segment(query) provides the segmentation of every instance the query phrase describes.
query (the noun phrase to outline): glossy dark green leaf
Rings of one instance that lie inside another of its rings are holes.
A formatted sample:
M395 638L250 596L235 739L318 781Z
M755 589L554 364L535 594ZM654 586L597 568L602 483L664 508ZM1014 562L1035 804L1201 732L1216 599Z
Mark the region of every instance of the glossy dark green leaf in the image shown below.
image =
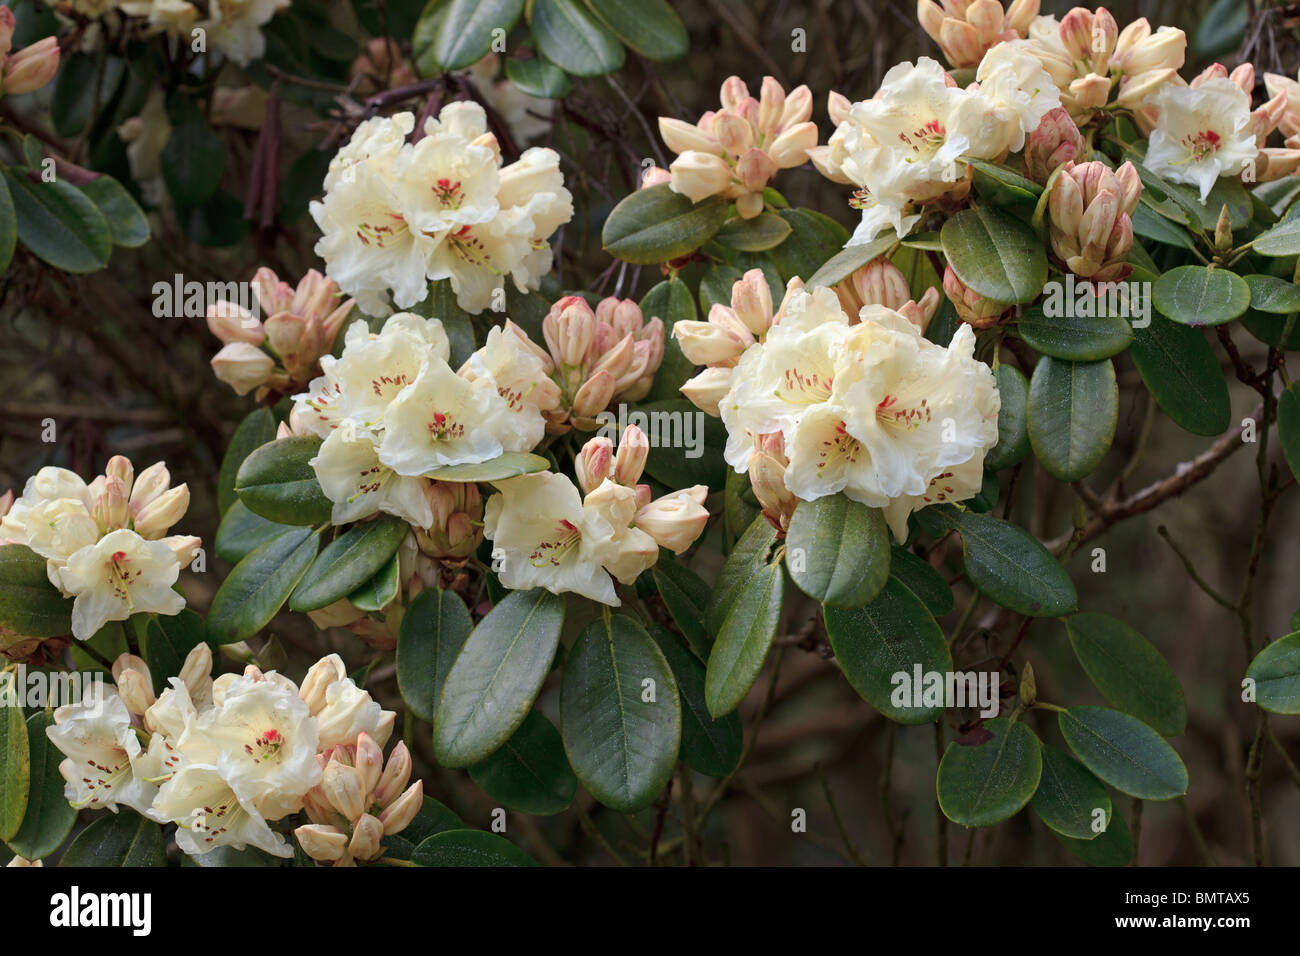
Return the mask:
M1113 813L1108 829L1090 840L1081 840L1063 836L1052 831L1057 840L1073 854L1089 866L1106 867L1125 867L1130 865L1133 859L1134 849L1131 832L1122 815Z
M739 715L735 711L720 718L714 718L708 711L705 693L706 671L704 663L675 635L660 627L652 627L651 634L670 665L679 690L682 715L680 760L692 769L710 776L723 777L738 766L743 747L743 730Z
M937 787L940 809L949 820L968 827L990 826L1012 817L1029 802L1038 786L1042 769L1042 760L1039 742L1031 730L1022 722L1009 723L1007 718L996 718L985 722L980 726L992 736L979 745L965 746L958 742L949 743L938 768Z
M103 268L111 256L112 240L109 225L95 204L76 187L62 180L34 182L24 174L8 169L5 174L14 210L18 236L24 246L40 259L60 270L72 273L88 273Z
M488 757L513 734L529 711L554 660L564 616L564 600L542 589L510 592L470 633L451 667L437 701L433 725L434 752L440 764L449 768L467 767Z
M368 613L381 611L398 598L401 590L399 555L394 554L384 566L359 587L347 595L347 600L358 609Z
M61 57L61 68L55 79L49 110L55 131L61 136L71 139L81 135L94 120L98 111L96 102L101 107L109 102L122 79L127 62L120 56L111 55L104 47L93 53L72 52ZM30 7L19 16L19 29L23 27L28 17L36 12ZM14 37L14 47L20 46L20 42ZM50 32L58 29L56 24Z
M997 165L979 160L975 160L970 163L974 173L973 184L980 197L1002 208L1016 210L1027 218L1033 214L1043 190L1043 186L1016 173Z
M58 768L64 756L47 736L46 729L55 723L51 716L40 710L27 719L26 728L30 761L30 790L21 827L7 842L11 850L30 860L41 859L56 850L68 836L76 819L76 811L68 802L64 795L65 782ZM18 707L3 709L18 711ZM6 789L10 783L6 776Z
M777 539L777 531L762 515L756 516L734 545L721 570L712 591L712 598L707 611L706 623L708 632L716 635L740 592L753 577L767 566L769 554Z
M123 809L116 813L104 813L75 838L58 863L58 867L160 867L166 864L166 843L161 827L132 810Z
M1246 671L1247 678L1253 680L1255 685L1255 701L1260 708L1273 713L1291 715L1300 714L1300 633L1291 633L1269 644L1252 660Z
M680 696L668 662L649 634L634 620L623 615L611 615L590 624L578 638L565 660L561 691L561 726L565 751L578 779L600 802L621 812L635 812L654 802L669 780L678 754L682 729Z
M1300 255L1300 214L1294 206L1283 219L1255 239L1252 244L1253 250L1262 255L1272 257L1283 257Z
M741 585L730 602L709 656L706 674L706 701L710 715L719 717L733 711L756 681L773 640L781 612L784 589L784 574L780 563L758 566Z
M1163 244L1191 250L1195 248L1195 242L1184 228L1152 210L1146 203L1139 203L1132 216L1133 231L1137 236Z
M1278 432L1284 456L1294 476L1300 477L1300 385L1292 384L1285 389L1278 398L1277 412Z
M890 576L896 579L918 597L936 619L954 610L954 601L952 591L944 577L925 560L902 546L892 546Z
M16 245L18 235L16 214L7 181L0 176L0 274L6 271L11 261Z
M218 479L218 508L223 515L238 499L235 489L236 476L245 459L255 450L275 439L278 425L273 412L265 407L259 407L244 418L237 427L222 459Z
M484 462L444 466L428 472L425 476L439 481L469 483L496 481L546 470L549 466L547 459L539 455L521 452L507 452L495 458Z
M782 209L778 214L792 227L792 232L783 242L768 253L783 282L788 283L794 276L816 275L832 258L842 251L850 236L845 228L829 217L810 209ZM773 299L780 301L779 289Z
M1032 535L1014 524L991 516L958 511L950 505L936 509L949 526L956 529L962 538L966 576L979 591L1000 605L1029 616L1056 616L1074 611L1077 605L1077 595L1073 584L1063 567Z
M1050 474L1062 481L1073 481L1092 473L1110 449L1118 418L1118 388L1113 365L1109 359L1096 362L1067 362L1044 355L1036 366L1031 380L1028 401L1028 432L1035 455Z
M829 258L806 282L806 287L810 289L822 286L832 287L872 260L887 253L898 240L891 227L879 236L867 243L847 246Z
M1109 358L1124 351L1132 341L1133 333L1128 320L1117 314L1086 316L1073 315L1075 308L1064 309L1065 314L1048 317L1041 308L1034 307L1021 316L1016 327L1021 338L1035 350L1058 359L1079 362L1090 362Z
M270 520L289 525L316 525L329 520L333 504L323 493L311 462L319 452L321 441L316 436L294 436L280 439L264 444L249 454L237 471L235 488L240 500L254 513Z
M955 273L970 289L991 300L1008 304L1030 302L1038 296L1047 280L1047 261L1044 247L1030 227L1015 217L992 206L983 205L960 211L945 222L940 234L946 256Z
M113 243L120 246L134 248L144 245L151 235L149 223L142 209L128 191L116 180L110 176L102 175L78 187L94 203L107 222Z
M284 604L305 574L316 556L320 537L308 528L293 528L255 549L239 562L222 583L213 599L208 618L209 632L216 643L224 644L237 642L253 636L266 626Z
M652 576L666 607L680 630L698 654L706 655L712 644L712 638L706 624L711 589L699 576L665 552L661 552L660 559L652 569Z
M1146 386L1163 411L1179 426L1197 435L1216 436L1226 431L1231 423L1231 408L1227 386L1214 351L1201 331L1171 322L1158 316L1152 316L1148 327L1134 329L1135 337L1129 352Z
M688 286L682 280L674 278L662 281L650 289L640 303L643 315L647 321L655 317L660 318L664 326L664 355L645 402L681 398L679 388L695 374L695 366L683 355L672 330L678 321L694 321L698 318L693 296Z
M651 60L663 62L681 59L689 50L689 39L684 25L667 0L587 0L587 4L603 24L633 51Z
M752 219L737 218L726 222L714 236L714 240L722 244L741 251L763 251L776 247L792 233L791 225L780 216L771 212L764 212Z
M534 709L526 717L516 732L494 753L483 761L469 768L469 776L484 792L505 807L534 815L551 815L561 812L569 806L576 792L577 780L567 760L561 735L547 718Z
M23 821L28 803L31 774L31 756L23 709L18 704L15 673L0 675L0 778L5 784L0 790L0 841L8 841L17 833Z
M1250 288L1242 278L1224 268L1209 268L1197 265L1186 265L1170 270L1157 279L1152 290L1152 299L1157 310L1172 321L1191 326L1220 325L1238 317L1246 311L1251 301Z
M946 674L952 670L952 659L942 632L923 602L896 578L890 578L881 592L870 604L854 609L826 608L824 612L827 633L833 650L846 678L860 696L887 717L904 724L931 723L945 710L944 701L926 703L921 688L914 687L916 672Z
M1042 744L1042 775L1032 801L1033 809L1045 824L1060 835L1078 840L1088 841L1098 837L1100 832L1093 829L1097 810L1102 810L1104 825L1109 825L1112 812L1112 802L1104 785L1085 767L1071 756L1053 747Z
M461 70L479 60L491 51L495 31L499 29L505 37L519 18L524 8L524 0L442 0L427 7L416 27L417 35L423 42L415 47L416 56L424 66L429 56L445 71ZM436 31L430 37L428 29L421 30L421 25L435 10L438 14Z
M253 513L238 499L230 507L223 516L216 535L214 546L217 555L225 560L236 564L254 549L293 527L274 522Z
M397 680L400 693L410 711L422 720L432 723L446 676L473 628L473 623L463 600L454 593L435 588L425 588L413 599L402 618L396 653Z
M1065 621L1071 646L1089 678L1113 707L1137 718L1166 736L1180 734L1185 730L1187 715L1184 694L1176 676L1159 651L1137 631L1121 621L1100 613L1086 612L1073 615Z
M1139 799L1166 800L1185 794L1188 783L1187 770L1175 750L1154 730L1136 718L1116 710L1090 706L1077 706L1058 714L1059 727L1067 744L1085 766L1109 785Z
M1285 315L1300 311L1300 285L1279 277L1265 274L1251 274L1243 278L1250 291L1250 308L1265 313Z
M866 604L879 594L889 576L890 556L890 533L881 511L853 501L842 493L800 503L791 518L786 541L786 564L796 585L812 598L828 606L852 608Z
M23 544L0 544L0 625L17 634L34 638L45 638L71 634L72 601L64 597L49 581L46 560Z
M177 204L187 207L200 207L209 201L218 190L227 162L226 149L221 139L212 129L204 112L190 97L186 96L178 108L179 116L174 119L171 131L161 155L161 165L168 192Z
M998 417L998 442L985 454L984 469L991 471L998 471L1012 466L1023 459L1030 449L1028 429L1028 413L1027 409L1029 386L1023 374L1013 366L1002 362L995 371L995 378L1001 402Z
M388 563L409 531L409 527L403 520L381 514L376 519L359 523L332 541L321 551L290 598L289 607L296 611L317 610L345 597L365 583Z
M529 20L534 40L540 53L549 60L575 76L591 77L604 75L622 68L625 57L624 45L578 0L533 0L529 6Z
M184 609L176 615L157 615L150 618L146 627L144 658L152 677L154 694L160 695L169 685L168 679L179 675L186 658L191 650L207 640L207 624L200 615L188 609Z
M417 865L425 867L531 867L538 864L504 837L488 832L465 829L455 829L441 832L429 837L417 846L411 858Z
M505 66L506 77L522 92L528 95L545 99L558 99L568 95L572 88L572 83L567 73L541 56L537 56L527 60L514 58L507 59Z
M689 198L672 191L667 183L632 192L610 212L602 231L602 245L610 255L633 264L659 264L682 256L696 249L710 239L722 225L726 215L726 202L719 197L710 197L695 205ZM541 0L554 3L559 0Z
M642 427L650 439L651 445L645 468L647 474L668 487L685 488L701 484L714 491L725 488L727 466L722 455L726 445L726 430L720 419L703 413L685 398L678 397L639 404L630 409L629 416L639 413L646 416Z

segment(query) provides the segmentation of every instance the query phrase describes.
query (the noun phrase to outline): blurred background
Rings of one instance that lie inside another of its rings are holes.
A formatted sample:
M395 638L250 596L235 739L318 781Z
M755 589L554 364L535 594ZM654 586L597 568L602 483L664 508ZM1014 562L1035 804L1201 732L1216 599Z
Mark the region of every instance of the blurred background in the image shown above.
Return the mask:
M292 280L314 265L315 226L305 213L333 149L320 149L340 128L330 95L287 89L279 205L274 225L255 228L241 217L258 123L220 127L229 157L218 200L205 209L178 211L165 202L150 212L156 240L139 250L117 249L109 269L86 277L57 276L31 262L0 277L0 489L20 491L27 476L51 463L94 475L115 452L143 467L160 459L192 490L191 512L177 530L212 541L217 527L217 465L235 426L254 406L214 380L207 363L219 346L202 319L155 319L152 286L177 274L200 281L247 280L261 264ZM696 0L673 4L689 29L691 54L676 64L652 64L635 56L613 77L579 81L534 143L559 149L577 210L549 294L574 288L639 297L661 278L656 269L613 269L599 247L600 227L611 206L631 190L647 159L664 166L671 157L652 133L659 114L691 120L717 106L719 85L734 72L756 89L764 74L812 89L824 138L831 130L824 106L829 90L868 99L893 63L939 52L917 25L912 4L871 0ZM966 833L940 825L934 792L936 749L933 727L895 727L859 699L820 649L803 647L795 633L742 708L749 736L764 711L749 759L723 795L714 780L696 778L693 799L708 813L703 838L709 862L754 865L869 863L933 864L943 841L954 864L967 854ZM1239 678L1247 663L1236 618L1197 589L1156 527L1163 525L1214 587L1237 596L1259 505L1253 446L1187 493L1111 529L1076 556L1070 566L1083 607L1130 621L1161 649L1182 682L1190 710L1187 732L1173 742L1191 771L1188 799L1146 806L1141 824L1140 864L1247 863L1246 751L1254 735L1255 709L1240 702ZM1263 72L1296 75L1300 5L1121 0L1108 6L1122 26L1140 16L1187 31L1190 41L1186 78L1217 58L1230 68L1248 58ZM542 819L512 813L509 835L542 861L608 863L612 852L635 863L657 821L655 808L628 818L587 802L585 810ZM1288 495L1275 508L1257 586L1257 641L1288 633L1300 603L1297 495ZM1040 620L1023 639L1022 656L1033 663L1041 698L1062 703L1103 703L1074 659L1061 624ZM1031 812L977 835L967 857L975 864L1077 864ZM1262 787L1269 863L1300 865L1300 790L1271 750L1264 759ZM317 633L305 616L282 615L269 629L288 674L297 677L323 644L358 665L375 653L347 632ZM1212 443L1182 431L1157 411L1151 420L1146 456L1123 485L1130 492L1172 472ZM1075 500L1071 490L1026 470L1017 517L1045 540L1069 533ZM416 734L425 789L475 826L486 826L494 803L462 774L432 767L426 734ZM1121 411L1114 451L1090 484L1100 493L1128 459L1148 416L1133 364L1120 356ZM812 207L852 227L846 190L821 178L810 166L783 173L778 184L793 205ZM210 554L208 572L182 578L192 605L203 611L228 567ZM679 805L668 811L657 854L680 861ZM397 700L391 656L372 669L369 688L381 700ZM1300 760L1300 719L1274 718L1274 729L1293 761ZM1237 422L1254 412L1259 397L1238 383L1226 361ZM967 664L1004 652L1006 639L977 637L966 646ZM351 4L318 4L341 33L357 32ZM1234 327L1244 357L1259 367L1264 346ZM39 127L43 102L21 103L22 123ZM85 164L120 169L121 153L108 149ZM269 63L296 40L272 31ZM1053 721L1031 716L1043 738L1060 743ZM554 718L558 681L551 681L540 704ZM1091 573L1089 551L1105 548L1106 572ZM806 810L807 833L791 832L792 812ZM1045 1L1042 12L1062 15L1072 4ZM42 428L52 418L58 441L42 442ZM44 135L75 151L78 146L47 127ZM1130 818L1133 803L1121 795L1115 809Z

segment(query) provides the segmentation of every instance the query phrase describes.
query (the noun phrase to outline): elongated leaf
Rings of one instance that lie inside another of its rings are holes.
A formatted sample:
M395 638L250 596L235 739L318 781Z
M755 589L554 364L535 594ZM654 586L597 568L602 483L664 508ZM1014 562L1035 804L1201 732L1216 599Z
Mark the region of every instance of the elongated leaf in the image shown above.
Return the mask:
M417 846L410 860L418 865L426 867L532 867L538 864L503 837L488 832L464 829L445 830L429 837Z
M1121 621L1103 614L1088 612L1073 615L1065 621L1072 648L1089 678L1112 706L1137 718L1166 736L1181 734L1186 726L1186 705L1182 689L1174 673L1158 650L1138 632Z
M1112 803L1105 787L1090 771L1071 756L1053 747L1042 744L1042 775L1032 801L1033 809L1045 824L1060 835L1074 839L1087 841L1096 838L1111 821ZM1097 809L1102 811L1101 823L1103 830L1093 830Z
M975 188L981 197L992 202L998 207L1015 209L1026 218L1032 215L1043 191L1043 186L1012 171L985 161L976 160L971 163L974 174L973 179Z
M610 255L633 264L656 264L680 257L704 244L718 231L726 216L726 203L716 196L695 204L685 196L673 192L667 183L636 191L625 198L610 212L602 231L602 245Z
M1100 707L1077 706L1058 714L1060 730L1067 744L1085 766L1104 781L1122 792L1141 799L1166 800L1185 794L1188 783L1187 770L1176 752L1157 732L1136 718L1118 711Z
M1072 308L1061 315L1046 316L1043 309L1035 307L1021 316L1016 327L1021 338L1038 352L1066 361L1086 362L1102 360L1123 352L1131 343L1133 335L1129 322L1119 315L1075 316Z
M395 553L410 528L404 521L384 514L374 520L358 524L328 544L315 560L290 598L289 607L297 611L310 611L324 607L350 594L383 568Z
M572 83L568 75L562 69L540 56L527 60L512 58L506 60L505 68L506 76L521 92L534 97L546 99L558 99L568 95L572 87Z
M652 576L664 602L675 622L697 653L706 655L712 644L712 637L706 625L710 593L708 585L695 573L682 565L665 552L661 552L660 559L652 569Z
M584 5L574 0L534 0L529 6L530 25L539 53L573 75L586 77L604 75L622 68L626 52L620 42Z
M418 594L407 609L402 619L396 652L397 681L400 693L410 711L422 720L432 723L443 685L454 661L473 629L473 623L464 602L458 595L435 588L426 588Z
M1137 236L1163 244L1191 250L1195 248L1194 241L1184 228L1152 210L1148 204L1140 202L1134 211L1132 218L1133 231Z
M1029 302L1037 297L1047 280L1047 261L1044 247L1030 227L1018 219L994 207L981 205L958 212L944 223L940 233L946 257L957 276L972 290L989 299L1008 304Z
M874 599L884 586L889 574L890 552L889 531L881 511L853 501L842 493L799 504L791 519L787 538L786 561L795 584L809 596L828 606L858 607Z
M1279 395L1277 410L1278 432L1284 456L1293 474L1300 477L1300 386L1292 384Z
M784 591L784 573L779 563L759 567L743 585L730 603L709 656L706 674L706 701L710 715L719 717L734 710L757 679L771 645L780 616Z
M931 566L927 561L901 546L892 547L890 575L918 597L936 619L954 610L954 600L951 589L942 575Z
M577 780L567 760L561 735L547 718L534 709L527 715L517 731L494 753L485 760L469 768L469 776L482 790L505 807L534 815L550 815L561 812L569 806L576 792Z
M1036 366L1030 385L1028 404L1028 432L1035 455L1050 474L1063 481L1074 481L1092 472L1104 458L1112 443L1118 416L1118 388L1113 365L1109 359L1096 362L1064 362L1045 355Z
M733 547L720 572L712 592L712 599L707 612L707 628L710 633L717 634L737 597L750 580L767 566L769 553L776 541L777 533L771 524L760 515L754 519Z
M989 471L998 471L1014 465L1023 459L1030 449L1027 410L1029 386L1023 374L1012 366L1002 362L994 372L1001 403L998 418L998 441L985 455L984 468Z
M334 504L323 493L310 461L318 454L321 442L314 436L294 436L277 440L263 445L249 454L237 471L235 489L241 501L253 512L278 523L294 525L313 525L328 521Z
M347 600L358 609L368 613L381 611L398 598L401 590L399 556L395 553L384 566L359 587L347 595Z
M679 748L682 728L680 696L668 662L656 644L639 624L624 615L613 615L594 622L583 631L565 661L561 692L561 725L565 751L578 779L602 803L621 812L634 812L652 803L670 779Z
M19 239L34 255L58 269L72 273L89 273L105 267L111 254L112 240L108 223L93 202L74 186L62 180L35 182L9 168L5 174L13 205Z
M41 859L56 850L68 836L76 819L76 811L64 796L64 780L58 769L63 755L46 736L46 729L54 724L53 718L44 712L36 712L27 719L26 727L30 765L30 790L21 826L7 843L13 851L30 860ZM18 711L18 707L3 709ZM10 783L6 776L6 789Z
M222 644L238 642L254 635L267 625L287 600L314 560L319 546L319 535L306 528L294 528L255 549L236 565L214 596L208 618L208 627L214 641Z
M163 176L169 193L178 204L185 207L199 207L211 200L218 189L226 166L226 149L220 138L212 129L205 114L192 97L184 96L179 99L170 134L162 152L161 161Z
M602 23L633 51L649 59L664 62L680 59L688 52L689 40L686 30L680 19L666 0L588 0L588 4Z
M168 679L179 675L188 653L207 639L207 624L200 615L184 608L179 614L173 616L159 615L152 617L147 624L144 657L152 678L154 694L160 695L169 686Z
M495 481L546 470L549 466L547 459L536 454L517 452L508 452L488 461L446 466L429 471L426 476L439 481L469 483Z
M236 563L257 547L278 536L294 526L275 523L252 512L240 501L236 500L222 517L214 543L215 552L224 560Z
M132 810L124 809L115 814L111 813L102 815L77 836L58 863L59 867L157 867L166 865L166 844L161 827Z
M778 246L770 250L769 254L783 282L789 282L794 276L816 275L830 259L843 249L850 236L839 223L820 213L809 209L783 209L778 213L792 228L791 234Z
M948 745L938 768L937 787L940 808L948 819L967 827L991 826L1014 815L1029 802L1038 786L1043 766L1039 741L1023 722L1009 723L1007 718L994 718L981 726L993 736L980 744L968 747L954 741Z
M725 223L714 236L715 241L740 251L764 251L779 245L792 233L792 228L788 222L775 213L765 212L750 220L738 218Z
M1197 265L1179 266L1162 275L1155 283L1152 290L1153 303L1158 311L1172 321L1191 326L1220 325L1244 314L1251 301L1250 288L1241 277L1224 268L1212 269Z
M97 207L108 225L112 241L116 245L133 248L144 245L149 239L151 234L149 223L143 211L128 191L116 180L110 176L102 175L78 187Z
M870 261L886 253L898 240L892 227L868 243L847 246L829 258L806 282L806 287L811 289L821 286L834 286Z
M841 668L856 692L884 715L900 723L915 724L931 722L941 715L946 707L943 700L927 702L918 683L927 674L947 675L952 669L952 658L941 630L921 600L895 578L890 578L881 593L870 604L853 609L827 607L824 612L827 634Z
M695 771L716 777L724 777L738 765L743 747L743 728L738 714L734 712L717 719L709 713L705 695L706 669L704 663L679 638L662 628L653 626L651 634L670 665L679 690L682 718L680 760Z
M1269 644L1251 661L1245 675L1255 683L1255 702L1264 710L1280 714L1300 714L1300 633L1292 633Z
M1294 209L1281 221L1257 237L1252 244L1254 251L1264 256L1281 257L1300 255L1300 215Z
M1261 312L1284 315L1300 311L1300 285L1275 276L1263 274L1245 275L1244 280L1250 291L1250 308Z
M695 374L695 366L683 354L672 331L677 322L697 320L697 313L690 289L682 280L674 278L662 281L648 291L640 304L643 315L647 321L654 317L660 318L664 326L664 356L645 401L650 402L672 398L681 398L679 388Z
M1153 315L1149 327L1135 329L1135 337L1129 352L1145 384L1163 411L1179 426L1197 435L1216 436L1226 431L1231 423L1231 409L1228 390L1213 349L1199 330L1177 324Z
M264 445L275 440L277 428L275 416L270 409L262 407L253 411L240 422L222 459L218 479L218 508L223 515L238 499L235 489L236 477L240 467L249 454Z
M484 617L469 635L451 667L437 701L433 725L434 754L445 768L467 767L488 757L513 734L529 712L555 657L564 615L564 600L540 588L528 591L513 591Z
M64 597L48 579L46 560L23 544L0 544L0 625L19 635L35 638L45 638L71 634L72 601Z
M1014 524L986 515L962 512L949 505L936 509L950 527L955 528L962 537L966 576L978 590L1002 606L1029 616L1056 616L1073 611L1077 604L1077 595L1072 581L1059 563L1034 537Z
M437 29L430 38L427 29L418 33L421 38L430 41L427 47L416 46L416 57L426 64L429 56L445 71L454 71L468 67L490 52L495 30L502 30L502 37L509 32L523 11L524 0L442 0L437 7ZM421 17L421 21L430 16L434 8L432 4Z
M0 841L9 841L18 831L24 818L29 798L29 784L31 777L31 760L28 736L24 721L23 709L18 705L15 675L11 672L0 676L0 778L5 784L0 790Z

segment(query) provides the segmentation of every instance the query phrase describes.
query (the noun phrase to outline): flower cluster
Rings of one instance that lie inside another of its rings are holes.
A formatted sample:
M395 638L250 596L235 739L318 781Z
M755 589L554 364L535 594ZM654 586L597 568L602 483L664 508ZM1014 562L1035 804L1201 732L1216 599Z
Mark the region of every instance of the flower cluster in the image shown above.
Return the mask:
M151 33L163 33L190 42L195 30L202 30L208 43L241 67L264 55L267 43L261 29L277 14L290 8L290 0L159 0L122 0L114 5L123 14L142 19Z
M610 576L627 585L655 564L661 546L680 554L698 538L710 515L703 505L709 489L701 484L654 499L649 485L639 483L649 451L649 441L634 424L625 430L615 455L611 440L599 436L588 441L579 454L576 468L581 491L565 475L549 472L523 476L494 483L499 492L487 500L484 518L486 537L494 542L493 561L503 585L514 590L543 587L555 593L574 592L615 607L620 604Z
M255 847L276 856L291 857L293 848L269 824L302 809L322 779L322 768L337 749L357 746L364 736L367 748L381 748L391 735L395 714L384 710L346 675L342 661L334 654L312 666L300 688L282 675L249 665L243 675L227 674L211 679L212 657L207 644L199 644L187 656L180 673L156 699L151 674L143 660L125 653L113 663L114 686L102 686L94 695L57 709L47 736L65 756L59 767L68 801L78 808L131 808L160 823L177 823L177 845L189 855L199 855L221 846ZM406 809L390 817L391 833L403 828L414 814Z
M198 537L166 534L189 508L189 490L185 483L171 488L169 471L160 461L135 476L130 460L116 455L107 464L105 472L88 484L73 472L58 467L43 467L26 484L22 497L14 501L0 522L0 542L23 543L45 559L48 578L65 597L73 598L72 631L76 639L87 640L107 622L125 620L135 613L148 612L175 615L186 606L183 596L173 589L182 566L192 560L201 542Z
M1133 241L1132 216L1138 203L1142 188L1137 170L1128 161L1113 171L1102 161L1080 163L1066 162L1053 182L1049 197L1049 235L1053 252L1067 270L1078 276L1100 282L1121 280L1133 271L1127 260Z
M8 6L0 8L0 95L26 93L41 88L53 78L58 69L60 54L57 38L53 36L46 37L18 51L11 51L12 37L16 27L16 20L13 12Z
M222 300L209 304L207 316L208 327L224 344L211 363L216 376L242 396L256 388L259 400L272 390L283 392L308 382L319 373L319 359L331 351L338 332L353 307L353 299L339 304L340 292L337 284L313 269L304 276L295 288L280 280L270 268L260 267L251 284L264 322L240 304Z
M851 499L882 509L897 540L906 539L908 515L929 504L961 501L979 493L985 452L996 442L1000 400L990 368L974 358L974 332L962 324L947 349L923 338L915 322L881 305L866 305L853 326L832 289L794 292L763 342L743 353L732 372L730 388L719 404L728 435L725 459L738 472L748 471L767 517L781 528L796 500L811 500L843 491Z
M466 101L445 105L437 118L429 117L418 142L407 141L416 121L410 112L365 120L334 158L324 181L325 197L309 207L323 235L314 249L326 262L326 272L370 315L384 315L391 311L389 292L399 308L409 308L426 297L430 280L449 279L461 307L477 314L494 303L494 295L510 275L519 291L534 289L553 261L548 237L572 217L573 207L552 149L528 148L517 162L503 167L496 137L487 130L486 114L479 104Z
M950 64L956 68L975 67L990 48L1001 42L1026 36L1030 26L1037 16L1040 6L1039 0L1014 0L1005 12L999 0L942 0L942 6L932 0L918 0L917 13L920 25L939 46Z

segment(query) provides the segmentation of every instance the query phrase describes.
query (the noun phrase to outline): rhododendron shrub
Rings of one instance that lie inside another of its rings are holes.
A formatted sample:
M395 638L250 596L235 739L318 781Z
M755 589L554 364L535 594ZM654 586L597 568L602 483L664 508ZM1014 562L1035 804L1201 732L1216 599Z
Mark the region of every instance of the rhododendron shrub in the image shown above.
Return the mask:
M712 863L731 849L708 819L738 785L768 805L752 767L760 724L811 683L783 718L825 728L827 748L847 715L886 740L863 819L898 859L922 859L898 816L895 743L936 763L909 767L907 799L940 822L923 858L947 863L949 823L979 832L1019 816L1088 864L1133 860L1144 802L1184 801L1196 778L1184 732L1212 692L1185 693L1165 634L1092 579L1153 574L1108 544L1111 528L1157 507L1168 513L1241 448L1253 449L1252 533L1239 591L1220 591L1162 525L1174 557L1242 635L1218 657L1218 706L1247 708L1245 808L1262 820L1261 766L1295 774L1272 717L1300 713L1300 633L1255 600L1280 499L1300 473L1300 396L1286 363L1300 336L1300 84L1263 61L1212 62L1179 29L1081 7L1048 17L1034 0L919 1L911 56L816 87L764 73L686 76L686 11L588 0L366 5L328 13L291 2L193 2L0 7L0 103L9 140L0 153L0 264L31 315L65 322L145 381L136 339L97 328L93 295L185 329L166 354L167 412L127 407L124 421L188 426L162 463L149 441L61 425L73 403L53 403L40 456L4 467L15 488L0 498L0 834L14 862L101 862L129 843L134 863L416 866L576 860ZM864 860L824 775L822 793L834 822L818 851ZM1186 459L1161 476L1145 457L1152 433L1180 435ZM1262 863L1274 854L1259 823L1232 853ZM133 269L146 277L153 308L117 283ZM1189 803L1190 846L1205 846Z

